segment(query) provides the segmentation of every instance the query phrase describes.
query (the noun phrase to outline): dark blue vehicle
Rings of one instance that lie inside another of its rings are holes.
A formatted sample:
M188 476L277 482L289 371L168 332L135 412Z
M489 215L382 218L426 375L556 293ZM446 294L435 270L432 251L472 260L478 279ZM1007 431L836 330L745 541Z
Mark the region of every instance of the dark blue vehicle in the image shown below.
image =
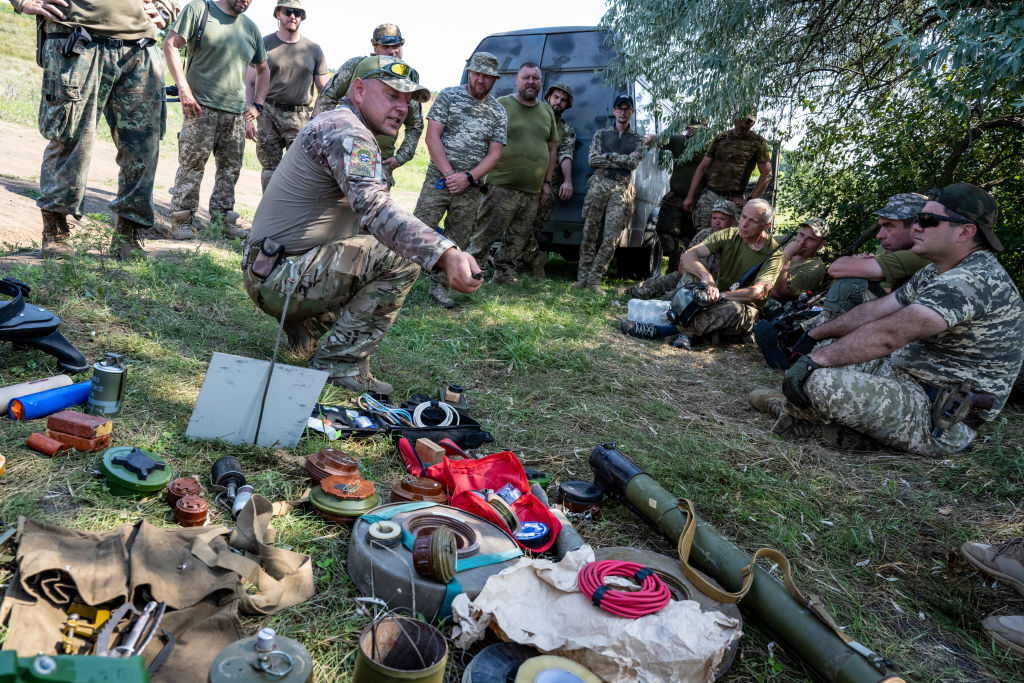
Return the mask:
M491 92L495 97L512 93L515 88L515 76L521 63L534 62L541 66L543 79L542 96L552 84L565 83L573 89L573 106L562 115L576 130L577 145L573 167L574 196L567 202L558 201L552 216L540 238L541 249L557 253L570 260L577 260L583 229L582 208L587 182L593 171L587 160L592 138L598 129L613 125L611 109L616 94L627 93L635 99L637 111L630 125L641 134L660 133L660 122L650 111L651 96L641 81L614 87L606 84L604 70L615 55L608 33L593 27L549 27L494 34L483 39L474 51L488 51L498 57L500 77ZM636 189L636 203L630 227L622 233L615 260L619 276L642 280L660 269L662 252L655 231L658 206L668 187L668 173L658 164L658 150L651 150L633 173L632 181ZM462 83L467 82L464 70Z

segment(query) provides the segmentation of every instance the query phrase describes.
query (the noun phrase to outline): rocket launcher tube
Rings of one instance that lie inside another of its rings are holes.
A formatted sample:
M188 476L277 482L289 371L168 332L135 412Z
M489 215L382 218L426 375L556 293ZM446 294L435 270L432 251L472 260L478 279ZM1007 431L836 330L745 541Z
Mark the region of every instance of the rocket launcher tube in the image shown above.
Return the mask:
M903 683L903 679L893 671L889 662L855 642L847 643L812 611L794 599L780 582L756 565L752 569L754 576L750 591L737 603L746 616L756 621L819 679L831 683ZM688 516L679 508L677 498L663 488L649 475L612 445L601 445L592 451L589 462L597 483L609 493L624 497L634 509L673 543L678 543ZM752 564L749 557L705 522L697 518L690 558L691 563L729 591L739 591L743 583L743 571Z

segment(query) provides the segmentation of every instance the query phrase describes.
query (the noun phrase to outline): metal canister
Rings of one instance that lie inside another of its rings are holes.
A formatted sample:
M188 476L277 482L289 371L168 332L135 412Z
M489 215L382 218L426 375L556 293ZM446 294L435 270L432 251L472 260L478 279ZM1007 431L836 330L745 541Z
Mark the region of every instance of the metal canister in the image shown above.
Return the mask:
M126 368L121 355L114 353L106 353L103 359L93 365L93 376L85 411L88 413L108 417L113 417L119 415L126 385Z

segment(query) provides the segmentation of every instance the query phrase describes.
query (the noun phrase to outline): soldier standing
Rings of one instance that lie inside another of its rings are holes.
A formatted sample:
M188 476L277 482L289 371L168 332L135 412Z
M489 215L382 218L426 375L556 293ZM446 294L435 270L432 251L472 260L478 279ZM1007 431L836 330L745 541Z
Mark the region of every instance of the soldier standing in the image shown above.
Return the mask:
M756 164L760 175L750 198L760 198L773 178L767 141L752 130L757 118L756 111L745 116L736 116L734 128L719 134L715 137L693 175L686 198L683 203L684 210L693 212L694 227L699 231L709 227L712 208L717 202L724 199L733 201L740 207L744 206L747 184ZM707 185L697 201L698 193L706 173Z
M552 191L546 202L540 204L532 227L533 238L528 241L524 250L523 261L534 277L544 277L544 268L549 255L539 249L539 237L553 212L556 199L567 201L573 197L572 169L576 144L576 134L574 129L562 116L563 112L572 106L572 89L564 83L558 83L548 88L545 99L552 108L561 131L562 139L556 150L556 162L552 176Z
M660 203L656 229L662 248L663 254L668 257L667 273L672 274L678 267L680 257L698 230L694 227L693 214L683 207L692 180L700 161L704 156L704 152L695 153L688 161L682 162L678 160L685 154L688 142L703 124L695 120L691 120L684 134L671 135L666 143L659 145L660 149L668 150L672 154L674 161L669 190L663 197ZM656 137L650 134L647 138L648 145Z
M230 234L242 234L233 223L238 216L234 211L234 189L240 173L244 150L246 121L254 121L263 109L269 77L263 40L255 23L243 15L253 0L195 0L184 8L165 38L164 53L170 73L178 88L184 118L179 137L179 162L171 205L172 239L193 239L197 234L198 224L195 217L199 202L199 190L207 161L212 153L216 163L216 179L209 206L213 220L222 220ZM254 65L257 75L253 103L246 107L245 76L248 64ZM183 70L179 49L188 43L188 68Z
M40 197L36 200L43 218L42 254L64 255L70 251L67 215L82 216L87 178L97 120L105 116L118 152L118 194L108 206L116 216L113 249L120 259L141 248L138 233L154 224L152 197L162 126L164 63L156 43L159 32L177 15L178 0L114 0L103 3L73 3L62 0L10 0L15 11L41 17L44 36L38 56L44 71L38 121L40 134L48 140L40 172Z
M381 149L386 179L390 186L394 184L393 175L394 170L408 162L414 157L423 129L422 104L414 100L409 103L408 111L404 124L405 131L401 146L396 150L397 134L380 136L377 141ZM355 67L365 56L356 56L344 62L330 79L318 98L313 116L335 108L348 91ZM382 24L373 31L371 39L372 55L391 56L401 59L403 55L404 39L398 26L391 24Z
M299 0L279 0L273 15L279 22L278 31L263 37L269 68L269 86L263 109L258 120L259 135L252 120L246 123L246 137L256 142L256 152L262 168L261 182L264 192L285 151L309 120L313 108L314 94L322 91L328 80L328 69L323 52L319 45L300 35L299 25L307 16ZM256 71L250 65L246 77L246 93L247 107L253 103L255 95Z
M615 98L612 111L616 123L611 127L599 130L594 135L588 158L595 172L588 181L583 210L584 226L576 286L597 292L617 245L620 236L632 217L635 191L630 181L632 172L639 164L646 150L644 138L631 130L629 121L634 111L634 102L628 95L620 95Z
M466 85L449 87L440 91L427 116L426 142L431 158L413 215L428 225L436 227L444 216L444 234L461 248L466 249L472 236L478 206L481 198L480 179L490 171L500 158L507 134L507 113L489 92L499 77L497 57L489 53L479 52L472 56L468 65ZM440 273L431 275L430 297L442 306L450 309L455 303L448 294L445 277Z
M369 360L397 315L422 266L429 271L443 270L454 290L470 293L480 286L477 263L453 242L411 215L390 197L375 135L394 135L412 97L425 101L430 92L418 84L418 74L401 60L375 56L364 59L355 67L352 85L340 106L315 118L298 136L274 174L258 208L242 257L243 283L248 294L262 311L279 318L287 305L285 324L290 349L311 358L311 366L329 371L332 384L353 390L391 394L391 385L372 377Z
M499 239L502 244L494 258L495 268L493 283L514 285L525 245L532 235L532 225L538 206L538 194L541 204L549 197L557 145L560 141L559 131L553 110L546 102L538 98L541 82L541 69L536 63L526 62L519 68L516 78L516 93L497 98L508 114L508 129L506 145L496 166L487 176L489 190L481 201L476 221L476 233L472 237L469 251L480 263L486 259L493 243Z

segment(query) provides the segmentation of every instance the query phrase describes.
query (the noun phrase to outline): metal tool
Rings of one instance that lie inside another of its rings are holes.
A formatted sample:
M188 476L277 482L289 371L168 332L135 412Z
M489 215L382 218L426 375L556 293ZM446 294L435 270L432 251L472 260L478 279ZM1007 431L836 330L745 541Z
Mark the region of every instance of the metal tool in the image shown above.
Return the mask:
M162 602L150 601L140 614L129 602L124 604L116 610L97 636L96 649L95 653L100 656L123 658L140 655L153 637L158 629L166 608L166 603ZM129 611L138 615L128 634L121 644L111 647L113 633L118 623Z
M68 617L62 639L63 650L65 654L75 654L74 636L78 636L87 640L94 637L99 629L108 621L111 615L110 610L103 610L77 603L68 608Z

